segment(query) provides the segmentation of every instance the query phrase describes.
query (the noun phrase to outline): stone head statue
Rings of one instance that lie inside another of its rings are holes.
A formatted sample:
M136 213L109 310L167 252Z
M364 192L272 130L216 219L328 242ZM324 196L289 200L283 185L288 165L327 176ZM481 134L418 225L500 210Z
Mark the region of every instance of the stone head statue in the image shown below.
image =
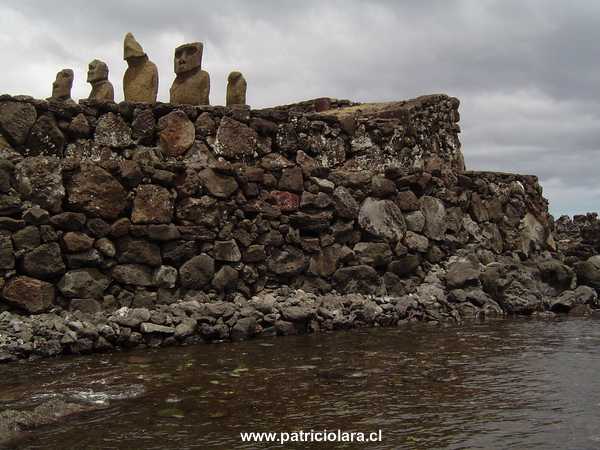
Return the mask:
M87 82L94 83L99 81L108 80L108 68L107 64L99 60L95 59L89 63L87 75Z
M170 90L170 102L174 104L209 105L210 81L209 73L201 69L203 50L203 45L200 41L181 45L175 49L174 62L174 69L176 76Z
M92 90L88 98L89 100L102 101L114 101L114 90L112 85L108 80L108 73L109 73L107 64L99 60L96 59L89 63L87 77L87 82L92 85Z
M124 58L127 62L128 66L123 79L123 84L125 101L133 102L155 103L158 90L158 71L156 65L149 60L141 45L139 44L131 33L127 33L124 39Z
M63 69L57 73L56 78L52 85L52 94L51 99L63 101L70 100L71 98L71 91L73 83L74 75L73 70L69 69Z
M124 39L124 60L128 60L132 58L138 58L146 56L146 54L141 46L134 37L132 33L128 32Z
M203 51L203 44L200 42L195 42L193 43L183 44L175 49L174 62L174 70L175 74L179 75L201 67Z
M247 85L246 81L241 72L237 71L232 71L228 77L228 81L226 99L226 106L241 105L246 105L246 91Z

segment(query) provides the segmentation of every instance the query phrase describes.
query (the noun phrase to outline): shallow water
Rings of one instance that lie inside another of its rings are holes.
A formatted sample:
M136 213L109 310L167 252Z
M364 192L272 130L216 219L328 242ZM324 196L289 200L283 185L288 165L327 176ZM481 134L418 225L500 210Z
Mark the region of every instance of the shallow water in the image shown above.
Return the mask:
M23 449L125 449L364 448L357 444L273 444L241 443L240 432L333 430L375 432L381 429L383 441L367 448L530 449L591 449L600 447L600 319L571 319L567 320L510 320L445 327L433 327L421 324L394 329L374 329L305 336L265 339L241 343L171 348L0 365L0 408L29 406L53 396L98 404L99 410L66 419L63 423L35 430L15 447Z

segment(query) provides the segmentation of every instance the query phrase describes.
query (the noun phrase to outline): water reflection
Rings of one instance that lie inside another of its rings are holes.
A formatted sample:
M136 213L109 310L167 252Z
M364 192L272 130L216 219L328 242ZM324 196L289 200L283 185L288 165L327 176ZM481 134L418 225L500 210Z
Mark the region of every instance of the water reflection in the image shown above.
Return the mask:
M0 366L0 406L19 407L54 395L97 403L101 409L33 433L19 448L28 449L99 448L108 449L159 449L258 448L257 444L241 444L239 432L253 431L341 430L371 432L382 428L384 441L368 448L540 448L596 448L599 444L600 393L595 379L600 367L598 321L581 319L560 321L519 320L469 324L459 327L430 327L418 324L396 329L376 329L218 345L209 345L41 361ZM356 444L336 444L329 448L359 448ZM304 444L296 448L325 448L322 444L311 447ZM259 448L283 448L264 444Z

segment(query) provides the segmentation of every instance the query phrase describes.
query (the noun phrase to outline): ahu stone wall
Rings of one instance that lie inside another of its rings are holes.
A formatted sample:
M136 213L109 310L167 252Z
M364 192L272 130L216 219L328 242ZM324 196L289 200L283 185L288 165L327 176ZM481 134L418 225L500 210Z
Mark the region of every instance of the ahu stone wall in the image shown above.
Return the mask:
M55 307L91 311L172 303L199 293L225 298L238 292L249 296L269 287L285 285L313 292L365 293L398 296L413 292L433 265L445 261L461 249L490 256L509 253L523 258L554 247L551 220L536 177L465 170L458 135L458 100L438 94L405 102L362 104L326 99L267 109L100 103L61 104L22 97L0 96L0 308L39 313Z

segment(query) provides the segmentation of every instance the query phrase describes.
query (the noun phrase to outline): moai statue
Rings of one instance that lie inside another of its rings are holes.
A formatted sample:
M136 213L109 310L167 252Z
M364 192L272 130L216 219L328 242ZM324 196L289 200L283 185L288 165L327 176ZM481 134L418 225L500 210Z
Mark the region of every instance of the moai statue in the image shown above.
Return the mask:
M241 105L246 105L246 91L247 85L246 81L241 72L234 71L229 74L228 79L227 91L226 96L226 106Z
M73 70L69 69L63 69L57 73L56 78L52 85L52 95L47 100L53 101L57 101L67 103L75 103L71 98L71 91L73 83L74 75Z
M176 77L170 89L170 103L175 104L204 105L209 105L210 79L209 73L201 69L203 50L203 44L198 42L181 45L175 49L174 66Z
M93 100L103 102L114 102L114 90L112 85L108 79L108 65L105 63L96 59L89 63L87 77L87 82L92 85L92 89L88 98L88 100Z
M141 46L135 39L131 33L127 33L124 40L124 60L128 63L128 68L125 73L123 80L124 97L127 102L135 102L156 103L158 88L158 73L156 65L148 59L148 57Z

